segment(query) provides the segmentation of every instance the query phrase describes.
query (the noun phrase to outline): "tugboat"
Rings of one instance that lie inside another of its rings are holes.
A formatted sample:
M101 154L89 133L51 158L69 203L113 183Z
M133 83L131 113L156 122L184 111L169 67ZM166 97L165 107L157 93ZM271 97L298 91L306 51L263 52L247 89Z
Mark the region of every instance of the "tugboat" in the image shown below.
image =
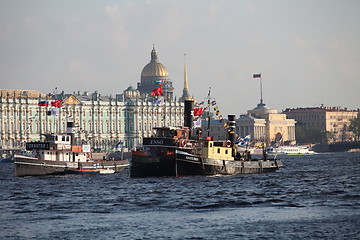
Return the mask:
M228 115L229 129L228 140L216 141L211 137L206 137L202 139L198 136L192 137L191 134L193 119L191 112L193 109L193 100L185 100L185 114L184 118L185 126L181 127L155 127L155 137L148 137L143 139L143 145L141 149L132 152L132 158L130 170L130 177L172 176L209 175L227 175L257 173L273 172L284 166L279 159L268 159L265 150L262 159L253 159L249 151L241 155L237 150L237 145L234 143L235 139L235 115Z
M110 161L93 159L90 145L84 145L78 146L74 144L74 122L67 122L67 134L45 134L45 141L41 142L32 142L26 143L26 151L22 154L14 154L15 176L19 177L26 176L53 175L73 173L79 174L94 173L112 173L119 172L129 166L129 160L116 160Z

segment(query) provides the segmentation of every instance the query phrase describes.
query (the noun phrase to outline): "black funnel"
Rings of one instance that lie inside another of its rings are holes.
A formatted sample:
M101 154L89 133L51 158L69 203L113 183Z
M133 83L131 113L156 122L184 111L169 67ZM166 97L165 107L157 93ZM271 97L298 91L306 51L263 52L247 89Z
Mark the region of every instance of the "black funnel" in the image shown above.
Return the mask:
M190 129L192 129L193 123L193 117L191 113L193 110L194 105L194 101L192 100L185 100L185 106L184 121L184 125Z

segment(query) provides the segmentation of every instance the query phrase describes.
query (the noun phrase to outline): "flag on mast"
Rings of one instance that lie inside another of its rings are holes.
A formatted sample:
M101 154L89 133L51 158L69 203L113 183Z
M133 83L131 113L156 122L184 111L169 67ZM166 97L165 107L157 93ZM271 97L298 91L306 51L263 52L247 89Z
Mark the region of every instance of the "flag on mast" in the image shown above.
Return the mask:
M159 98L154 100L154 104L163 105L165 104L165 100L164 97L159 97Z
M49 102L47 101L40 101L38 104L38 106L48 106L49 104Z
M197 119L193 121L194 128L201 128L201 123L202 119L200 117L198 118Z
M55 101L51 101L51 106L58 108L60 108L62 105L62 100L57 100Z
M253 74L253 78L261 78L261 73L259 74Z
M160 86L156 88L152 91L151 95L152 93L152 96L159 96L163 94L162 87L163 86Z
M195 116L201 116L203 111L203 109L201 108L194 108L192 112L192 115Z

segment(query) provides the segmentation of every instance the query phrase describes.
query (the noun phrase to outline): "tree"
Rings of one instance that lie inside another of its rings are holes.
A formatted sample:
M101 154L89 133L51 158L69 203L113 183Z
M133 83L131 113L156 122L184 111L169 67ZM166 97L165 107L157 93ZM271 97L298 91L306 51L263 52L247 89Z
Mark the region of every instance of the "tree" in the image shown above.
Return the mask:
M301 122L300 121L296 124L295 128L296 136L296 141L303 144L308 143L317 143L321 142L326 141L326 137L324 137L324 133L318 128L314 126L306 126Z
M356 142L360 137L360 118L354 118L356 119L352 119L349 128L350 131L353 132Z

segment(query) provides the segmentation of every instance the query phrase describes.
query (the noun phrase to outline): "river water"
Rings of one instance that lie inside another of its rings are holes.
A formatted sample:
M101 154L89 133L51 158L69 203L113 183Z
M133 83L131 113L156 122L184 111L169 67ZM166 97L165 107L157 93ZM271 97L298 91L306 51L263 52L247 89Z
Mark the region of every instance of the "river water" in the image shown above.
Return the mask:
M302 156L281 156L285 168L274 173L230 176L165 178L130 178L128 169L118 174L100 175L78 175L16 178L13 174L13 164L0 164L0 239L360 239L360 152L354 153L333 153Z

